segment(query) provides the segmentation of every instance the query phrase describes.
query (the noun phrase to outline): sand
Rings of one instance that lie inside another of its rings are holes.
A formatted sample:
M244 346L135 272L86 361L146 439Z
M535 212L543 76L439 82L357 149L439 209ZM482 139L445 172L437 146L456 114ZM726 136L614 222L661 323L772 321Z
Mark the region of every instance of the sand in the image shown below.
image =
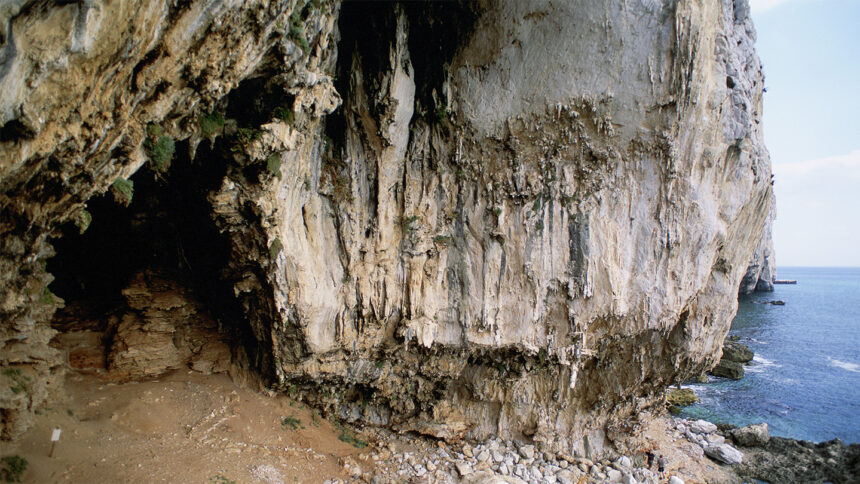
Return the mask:
M178 371L159 379L145 382L120 384L105 383L92 374L69 372L64 387L65 394L55 399L52 406L39 412L34 426L17 443L0 442L0 454L22 456L29 462L21 482L45 483L58 482L92 483L135 482L201 483L210 482L320 483L329 478L348 478L343 469L343 459L348 456L365 471L372 471L373 463L367 457L370 448L359 449L338 439L342 431L307 408L283 396L270 397L238 387L226 375L208 375L187 371ZM61 437L51 458L51 435L54 428L61 428ZM294 429L281 426L284 417L292 417Z

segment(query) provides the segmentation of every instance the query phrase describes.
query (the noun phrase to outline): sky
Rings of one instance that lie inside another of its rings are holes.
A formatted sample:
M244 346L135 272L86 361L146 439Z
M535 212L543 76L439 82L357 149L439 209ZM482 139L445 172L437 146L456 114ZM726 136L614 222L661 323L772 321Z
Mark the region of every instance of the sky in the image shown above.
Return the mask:
M750 0L757 37L756 48L764 67L765 85L763 120L765 143L770 153L774 171L777 214L774 229L774 240L777 267L794 266L860 266L860 0Z

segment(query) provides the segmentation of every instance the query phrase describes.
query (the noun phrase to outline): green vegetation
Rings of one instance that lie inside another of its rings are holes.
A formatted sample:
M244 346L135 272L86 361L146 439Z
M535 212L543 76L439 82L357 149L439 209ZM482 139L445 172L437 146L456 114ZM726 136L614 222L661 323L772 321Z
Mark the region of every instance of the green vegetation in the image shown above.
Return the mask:
M225 123L225 119L222 113L214 109L210 114L203 116L200 120L199 124L204 137L210 138L215 134L222 129Z
M539 210L540 210L541 204L541 198L539 197L537 198L536 198L532 208L535 212Z
M92 214L83 208L73 213L72 219L75 224L78 227L80 235L84 233L92 222Z
M543 220L538 220L535 225L535 229L539 232L542 232L544 228L544 225Z
M441 124L450 120L451 111L448 110L445 106L440 104L436 108L434 112L437 120Z
M21 371L21 369L15 368L7 368L2 372L5 376L12 380L12 384L10 385L10 389L14 394L18 394L29 391L30 385L30 378Z
M267 168L269 172L280 180L282 179L282 174L280 169L282 160L280 154L276 153L272 153L267 159Z
M224 476L219 474L211 478L210 481L216 484L238 484L234 481Z
M341 428L341 433L338 438L342 441L348 443L352 445L356 448L363 448L367 446L367 442L358 438L353 434L345 428Z
M433 237L433 242L443 247L445 247L449 246L451 241L451 237L442 235L438 235Z
M274 109L273 113L274 117L283 121L288 125L292 125L295 120L295 113L291 108L283 106L279 106Z
M245 128L239 128L233 145L231 148L231 152L247 152L248 149L253 142L261 138L262 133L259 129L247 127Z
M666 400L668 404L680 407L692 405L699 400L692 389L673 389L668 392Z
M169 169L175 150L175 143L172 137L163 134L163 129L159 126L154 124L149 126L148 131L148 137L145 143L145 146L149 154L153 170L158 173L164 173Z
M303 53L308 54L310 47L305 36L304 26L298 8L293 14L291 18L291 23L288 35L288 38L291 40L302 49Z
M125 207L129 206L132 200L134 191L134 186L132 181L121 178L117 178L111 186L110 190L116 202L123 204Z
M276 237L269 246L268 249L271 257L274 258L278 256L282 250L283 246L280 240Z
M282 419L281 424L282 429L296 430L301 429L305 429L304 425L302 424L300 420L290 415Z
M13 455L11 456L6 456L0 459L0 477L5 482L21 482L21 478L27 467L28 463L26 459L17 455Z
M405 217L402 224L404 232L411 233L415 230L415 223L420 218L414 214L413 216Z
M42 291L39 298L39 302L43 304L51 304L55 303L56 296L52 293L48 287L44 287Z
M341 431L341 432L338 438L343 442L351 444L354 448L365 448L368 444L367 442L358 438L337 419L335 417L331 417L330 420L331 424L337 429Z
M494 207L493 210L494 215L497 217L499 217L502 213L502 209L499 207Z

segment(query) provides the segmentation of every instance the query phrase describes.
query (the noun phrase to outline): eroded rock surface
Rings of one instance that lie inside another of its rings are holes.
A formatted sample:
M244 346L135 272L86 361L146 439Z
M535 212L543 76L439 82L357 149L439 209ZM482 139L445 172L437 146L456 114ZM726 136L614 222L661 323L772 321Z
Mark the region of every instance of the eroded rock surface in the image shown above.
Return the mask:
M769 161L760 133L762 72L752 46L755 34L744 1L567 3L499 1L392 4L191 1L179 7L155 0L46 6L21 0L9 10L0 77L4 142L0 161L2 261L4 364L37 368L40 383L59 369L46 343L55 299L38 302L50 279L39 264L52 253L47 241L62 221L80 220L87 199L141 169L162 172L163 136L176 140L191 169L224 171L217 188L206 193L211 218L232 247L222 271L250 329L246 362L281 387L344 418L447 438L498 436L528 440L596 459L615 437L632 433L636 417L659 401L662 389L713 367L735 311L738 288L773 205ZM46 399L35 392L25 405L4 400L0 406L27 412ZM161 332L129 315L126 326L144 330L150 343Z

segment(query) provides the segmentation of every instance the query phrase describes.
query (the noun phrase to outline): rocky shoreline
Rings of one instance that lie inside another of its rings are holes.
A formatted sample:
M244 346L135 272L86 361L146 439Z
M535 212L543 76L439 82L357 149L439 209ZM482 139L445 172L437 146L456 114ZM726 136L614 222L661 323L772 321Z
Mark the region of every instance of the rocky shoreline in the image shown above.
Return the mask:
M757 424L739 428L705 421L670 417L658 417L656 433L644 434L636 453L597 460L544 451L532 444L494 439L481 443L464 442L453 444L417 437L378 433L375 437L378 448L368 456L377 464L374 472L362 472L362 466L352 459L343 460L344 471L353 476L351 482L367 482L377 484L407 482L414 483L529 484L621 483L625 484L648 483L721 482L740 483L753 479L773 483L812 482L855 483L860 476L860 444L847 445L837 440L817 444L769 435L767 423ZM647 449L666 457L666 472L660 477L655 464L647 467L644 453ZM325 482L331 484L347 482L335 479Z

